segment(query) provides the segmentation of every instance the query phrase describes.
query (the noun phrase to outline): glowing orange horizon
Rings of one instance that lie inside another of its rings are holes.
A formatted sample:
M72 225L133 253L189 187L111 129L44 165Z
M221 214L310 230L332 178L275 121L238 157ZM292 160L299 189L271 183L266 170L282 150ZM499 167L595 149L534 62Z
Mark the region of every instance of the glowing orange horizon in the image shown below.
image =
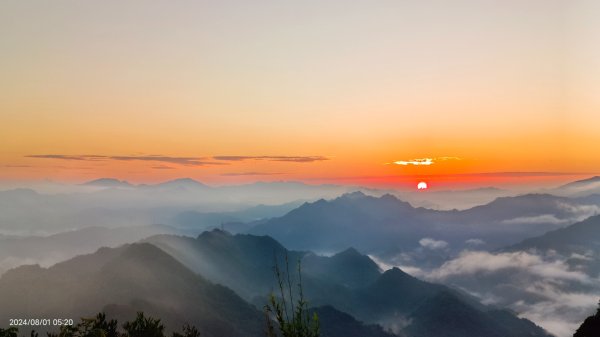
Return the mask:
M268 10L240 2L244 13L220 2L138 7L120 3L114 21L105 21L106 5L100 2L54 4L43 11L33 11L23 2L2 3L2 12L20 20L0 20L0 37L5 43L0 84L0 181L50 180L80 182L100 177L115 177L136 182L154 182L186 176L214 184L283 180L361 184L372 186L413 186L418 179L430 182L432 190L441 186L475 186L559 182L600 170L600 153L594 149L600 142L600 101L597 92L600 76L599 20L588 20L594 4L563 2L551 5L546 2L473 2L467 11L450 3L402 2L349 4L335 0L317 11L308 4L284 3ZM495 172L556 172L552 175L477 175ZM255 159L234 160L241 155Z

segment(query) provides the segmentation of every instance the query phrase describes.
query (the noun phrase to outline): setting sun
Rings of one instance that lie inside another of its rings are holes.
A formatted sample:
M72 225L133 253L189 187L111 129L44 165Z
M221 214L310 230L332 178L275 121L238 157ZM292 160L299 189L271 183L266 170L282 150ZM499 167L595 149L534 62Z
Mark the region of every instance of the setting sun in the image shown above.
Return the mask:
M427 183L422 181L417 184L417 189L420 190L424 190L428 188L428 187Z

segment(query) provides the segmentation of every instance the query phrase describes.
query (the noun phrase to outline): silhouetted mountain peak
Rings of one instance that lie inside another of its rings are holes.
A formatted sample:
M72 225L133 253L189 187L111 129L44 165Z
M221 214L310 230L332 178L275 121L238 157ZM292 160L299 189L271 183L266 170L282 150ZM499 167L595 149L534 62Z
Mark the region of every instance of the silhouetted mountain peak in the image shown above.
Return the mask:
M591 183L595 183L600 182L600 176L594 176L589 178L575 181L568 183L562 186L563 187L569 187L587 184Z
M231 233L225 230L219 229L218 230L217 228L212 230L201 233L198 237L200 239L204 239L220 237L231 237L232 235Z
M124 180L120 180L113 178L100 178L85 183L82 185L90 186L111 187L131 187L134 185L132 185L128 182Z
M551 194L543 193L531 193L515 196L503 197L499 197L494 200L489 204L498 203L516 203L520 202L524 200L539 201L554 200L562 198L558 197Z
M129 244L124 246L125 248L121 255L121 257L135 258L154 259L158 258L166 254L166 253L161 250L155 246L149 243L145 243L135 243Z
M155 186L161 187L182 188L208 188L208 186L198 181L191 178L180 178L161 183Z
M389 280L410 279L416 279L399 268L397 267L393 267L393 268L388 270L383 273L381 279L384 280Z
M353 199L358 199L367 197L368 196L361 191L353 191L355 192L351 192L343 194L340 198Z
M527 239L517 244L506 248L507 251L527 250L533 248L543 250L554 250L566 254L570 254L574 252L580 253L584 253L588 251L596 251L600 243L600 215L593 215L586 219L563 228L547 232L540 236Z
M335 257L360 257L364 256L354 248L352 247L350 247L345 250L338 253L333 256Z
M39 193L34 190L27 188L15 188L17 189L13 189L4 191L0 191L0 194L4 194L12 198L19 198L36 197L40 195Z

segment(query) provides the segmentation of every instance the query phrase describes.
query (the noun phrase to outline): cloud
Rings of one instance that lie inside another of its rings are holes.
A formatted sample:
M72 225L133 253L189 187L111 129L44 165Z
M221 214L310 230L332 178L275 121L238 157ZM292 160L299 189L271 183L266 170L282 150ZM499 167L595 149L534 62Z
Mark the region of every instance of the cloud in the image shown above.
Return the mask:
M414 276L433 282L447 284L462 290L480 299L482 303L511 309L521 317L529 319L558 337L570 337L576 328L588 316L594 312L600 295L600 279L584 272L580 265L590 264L590 259L599 258L591 251L585 255L573 254L564 257L553 250L542 254L536 251L504 252L495 253L467 250L438 267L426 268L422 266L414 266L414 262L399 258L382 260L375 257L371 257L381 268L386 270L396 266ZM469 239L475 242L480 239Z
M448 247L448 242L441 240L437 240L430 238L424 238L419 241L419 243L422 247L427 248L432 250L436 250L443 249Z
M567 172L543 172L521 171L516 171L512 172L478 172L474 173L454 174L444 175L447 176L462 176L485 177L539 177L554 176L577 175L581 175L581 173Z
M557 224L555 225L563 224L567 224L573 222L569 219L558 219L555 215L551 214L545 214L541 215L526 217L520 217L504 220L499 223L508 225L523 224L527 224L531 225L536 224Z
M405 166L410 165L419 166L423 165L427 166L435 164L437 162L442 161L457 160L461 160L461 158L452 156L442 156L444 157L426 158L421 158L405 160L400 160L393 162L393 164Z
M558 203L558 208L562 211L569 213L568 217L561 219L552 214L547 214L525 217L518 217L510 219L502 220L500 224L513 225L526 224L530 225L541 224L547 224L562 225L582 221L592 216L600 214L600 207L593 205L575 205L563 203Z
M161 170L165 169L169 170L167 169L175 169L174 167L163 165L159 165L151 167L154 169L161 169Z
M110 160L119 161L141 161L160 162L188 166L228 165L225 163L212 161L205 157L181 157L173 156L155 155L133 156L120 156L114 155L110 156L102 155L73 155L51 154L42 154L40 155L30 155L24 156L29 158L48 159L70 160L77 161L106 161Z
M439 161L456 160L463 160L459 157L453 156L445 156L441 157L436 157L435 160Z
M223 163L206 160L208 158L200 157L176 157L157 155L150 155L148 156L112 156L109 158L113 160L124 161L143 161L162 162L181 165L188 166L196 166L219 165L227 165Z
M417 166L422 165L426 165L426 166L434 164L434 162L432 158L419 158L417 159L402 160L396 161L393 164L406 166L409 165L413 165Z
M478 287L469 282L476 282L486 289L487 293L478 295L482 298L495 298L499 305L506 306L519 313L519 316L532 320L554 334L562 337L571 336L575 328L594 308L600 293L598 280L574 268L571 268L564 258L557 254L543 255L526 252L503 253L471 252L460 253L458 258L451 260L429 274L428 279L441 280L455 284L468 284L462 288Z
M301 163L312 162L329 160L329 158L322 156L215 156L211 158L216 160L227 161L234 161L257 160L273 161L286 162L299 162Z
M224 173L220 175L225 176L261 176L280 175L285 173L273 172L231 172L229 173Z
M27 265L39 265L42 267L48 267L67 258L66 256L62 256L58 254L53 254L50 256L46 256L42 258L30 258L10 256L0 258L0 277L5 272L9 270L20 266Z
M485 241L480 239L474 238L464 241L468 245L475 246L484 245L485 243Z
M73 155L51 154L43 154L41 155L26 155L25 157L31 158L46 159L57 159L66 160L87 161L97 161L106 160L110 158L108 156L98 155Z
M593 312L600 294L600 280L585 273L567 260L574 256L566 257L556 253L541 254L534 251L522 252L491 253L480 251L463 251L456 258L446 262L440 267L429 270L415 270L420 276L430 281L451 284L479 298L485 303L490 303L513 310L523 317L533 321L557 336L562 337L572 336L574 329L589 315Z
M441 267L433 271L430 276L435 279L441 280L458 275L474 275L479 274L494 273L502 270L513 269L525 270L529 274L554 280L561 280L576 281L582 283L591 283L590 277L583 272L570 270L569 266L564 261L559 259L548 261L539 255L526 252L515 252L494 254L482 251L463 251L457 258L444 263Z
M575 221L582 221L592 216L600 214L600 207L596 205L575 205L563 203L558 204L559 209L564 210L572 214Z
M535 282L526 287L526 291L536 294L544 299L534 304L523 301L518 301L509 306L512 309L520 313L519 316L532 320L557 336L565 337L572 336L573 333L581 323L583 319L594 312L600 293L596 292L566 292L553 285L546 282Z
M368 255L369 258L375 262L382 271L386 271L396 267L413 276L418 277L422 277L426 276L426 272L421 269L417 267L405 265L400 265L396 264L388 263L374 255Z

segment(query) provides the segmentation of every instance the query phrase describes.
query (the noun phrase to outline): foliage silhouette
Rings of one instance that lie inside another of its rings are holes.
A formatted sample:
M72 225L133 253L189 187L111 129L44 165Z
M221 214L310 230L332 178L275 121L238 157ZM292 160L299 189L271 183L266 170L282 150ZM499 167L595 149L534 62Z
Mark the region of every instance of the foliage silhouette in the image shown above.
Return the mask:
M188 325L190 324L185 324L183 327L183 334L177 333L178 332L173 333L173 337L200 337L201 335L199 331L193 326Z
M0 337L17 337L18 330L19 329L15 327L11 327L7 329L4 329L0 328Z
M135 320L130 322L126 322L123 326L129 337L164 337L164 326L159 319L155 319L151 317L145 317L143 312L138 312Z
M166 337L164 332L165 328L160 319L155 319L151 317L146 317L143 312L138 312L134 320L123 324L124 333L119 332L117 320L112 319L107 321L105 313L98 313L95 317L89 318L82 318L80 323L72 326L61 326L59 333L47 333L47 337ZM174 332L171 337L200 337L201 335L197 328L186 323L182 328L182 333ZM0 337L18 337L18 328L12 327L8 329L0 329ZM30 337L39 337L36 332L32 331Z
M304 297L302 285L301 264L299 260L297 264L298 280L298 299L296 303L294 301L294 293L289 268L289 262L287 254L285 256L285 274L283 274L275 257L275 263L274 270L279 290L279 298L273 293L270 294L269 301L264 308L266 323L266 333L268 337L320 337L320 331L319 320L315 311L311 316L308 310L308 304Z
M596 314L588 317L585 320L577 330L573 336L574 337L596 337L600 335L600 301L599 301L597 310Z

